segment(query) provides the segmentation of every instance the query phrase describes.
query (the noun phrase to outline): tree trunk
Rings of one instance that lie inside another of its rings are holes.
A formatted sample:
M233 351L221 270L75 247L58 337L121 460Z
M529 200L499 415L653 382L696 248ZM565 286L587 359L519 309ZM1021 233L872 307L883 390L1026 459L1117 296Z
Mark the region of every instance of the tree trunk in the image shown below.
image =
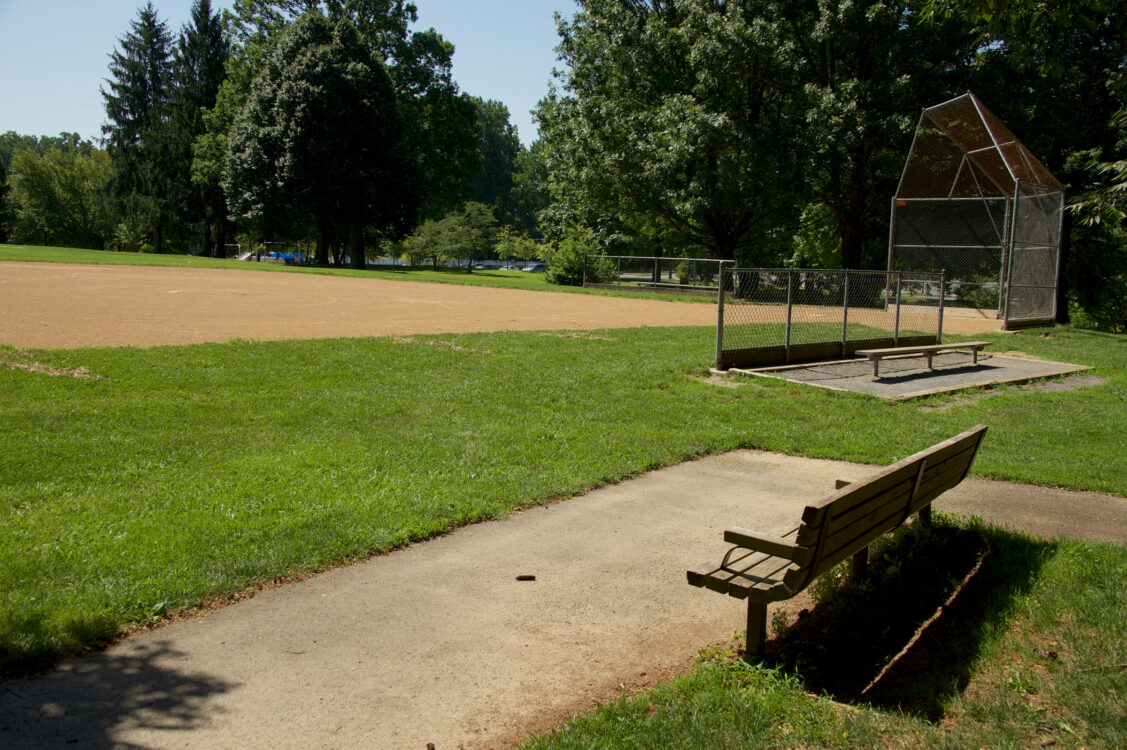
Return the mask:
M163 229L162 222L158 221L154 228L154 246L155 252L159 254L163 252Z
M841 238L841 255L842 269L857 269L861 268L862 251L864 238L862 232L858 226L847 219L839 220L839 230Z
M227 258L226 245L226 222L225 218L221 217L217 220L216 227L216 256L220 258Z
M212 245L211 224L205 221L203 231L201 254L206 251L206 254L210 257L216 257L217 253Z
M328 267L329 263L329 253L331 237L330 227L326 221L322 220L318 222L318 232L315 265L322 267Z
M366 262L363 238L363 228L360 222L356 221L350 227L349 246L350 264L353 269L364 270L366 266Z
M725 234L714 234L715 248L715 258L718 260L735 260L735 254L736 243L738 238Z

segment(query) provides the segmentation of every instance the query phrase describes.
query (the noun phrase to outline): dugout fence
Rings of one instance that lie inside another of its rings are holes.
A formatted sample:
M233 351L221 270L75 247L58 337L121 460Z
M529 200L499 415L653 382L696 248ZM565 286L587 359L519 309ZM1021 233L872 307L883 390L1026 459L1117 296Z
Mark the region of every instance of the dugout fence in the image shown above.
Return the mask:
M718 288L721 270L735 267L735 261L700 258L684 258L652 256L585 255L583 285L589 288L630 289L707 296L713 296Z
M772 268L723 269L720 273L716 351L716 368L765 366L850 357L857 349L942 343L943 304L947 293L944 273Z

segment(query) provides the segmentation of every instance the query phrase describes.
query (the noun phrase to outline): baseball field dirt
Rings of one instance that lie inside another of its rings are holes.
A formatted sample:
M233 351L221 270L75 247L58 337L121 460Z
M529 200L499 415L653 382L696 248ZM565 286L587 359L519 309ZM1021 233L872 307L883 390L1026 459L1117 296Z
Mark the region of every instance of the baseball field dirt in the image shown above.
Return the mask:
M578 294L553 293L470 286L289 273L274 273L234 270L11 262L2 262L0 272L0 343L23 347L70 348L97 346L147 346L188 344L236 339L266 340L531 330L688 325L716 325L716 307L710 304ZM997 320L949 317L943 326L946 332L975 334L999 328Z

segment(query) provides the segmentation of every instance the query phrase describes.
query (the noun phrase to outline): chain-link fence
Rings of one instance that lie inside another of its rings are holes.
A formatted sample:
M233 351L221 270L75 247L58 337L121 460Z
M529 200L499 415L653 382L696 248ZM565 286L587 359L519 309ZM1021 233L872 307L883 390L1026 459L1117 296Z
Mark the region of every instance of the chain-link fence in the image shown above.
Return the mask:
M1010 225L1010 202L1007 198L946 199L895 199L892 212L890 270L936 273L945 273L948 280L949 306L981 309L1002 313L1003 257Z
M662 257L586 255L584 259L584 287L641 289L711 296L717 293L721 269L733 267L735 261L693 258L672 258Z
M923 111L892 205L888 270L945 272L950 292L949 306L975 308L1003 320L1006 327L1053 321L1055 309L1063 199L1063 186L1013 134L970 92Z
M716 364L719 368L759 366L850 357L857 349L932 344L941 342L943 306L946 292L943 274L907 272L789 269L724 269L720 272L723 292L719 294Z
M1064 202L1063 191L1020 182L1017 184L1011 246L1008 261L1006 288L1008 292L1003 314L1008 326L1012 326L1055 319L1056 312L1056 291Z

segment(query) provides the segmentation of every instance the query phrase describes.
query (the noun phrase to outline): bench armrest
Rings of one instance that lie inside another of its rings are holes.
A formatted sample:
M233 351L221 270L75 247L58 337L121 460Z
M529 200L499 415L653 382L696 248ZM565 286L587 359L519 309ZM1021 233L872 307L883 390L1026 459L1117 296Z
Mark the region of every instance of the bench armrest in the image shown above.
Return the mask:
M795 545L793 541L752 531L747 529L737 527L728 529L724 533L724 541L751 550L768 554L803 564L808 562L812 553L810 549Z

